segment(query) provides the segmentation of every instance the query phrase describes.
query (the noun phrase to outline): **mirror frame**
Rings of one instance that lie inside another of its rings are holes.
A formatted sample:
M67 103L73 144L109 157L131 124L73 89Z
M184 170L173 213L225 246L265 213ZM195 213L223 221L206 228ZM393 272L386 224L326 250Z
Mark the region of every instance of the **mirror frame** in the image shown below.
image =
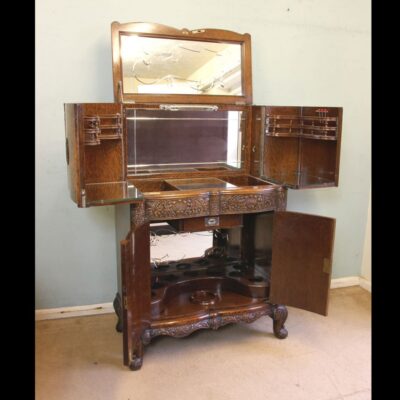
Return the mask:
M217 29L205 29L189 30L185 28L181 30L161 24L140 22L126 23L113 22L111 25L112 37L113 86L114 90L114 98L116 102L121 103L137 102L144 103L174 103L225 104L248 105L252 104L252 82L251 59L251 37L249 33L241 34L232 31ZM120 43L120 35L125 33L131 34L134 33L147 37L210 41L215 42L229 42L241 45L242 73L242 96L217 95L177 94L124 94L122 91L122 65Z

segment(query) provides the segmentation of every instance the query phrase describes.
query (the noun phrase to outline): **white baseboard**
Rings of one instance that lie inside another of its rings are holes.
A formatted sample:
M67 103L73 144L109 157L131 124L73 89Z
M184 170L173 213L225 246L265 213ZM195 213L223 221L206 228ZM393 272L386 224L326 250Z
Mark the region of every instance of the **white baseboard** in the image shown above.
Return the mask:
M114 311L112 303L104 303L100 304L96 304L83 306L66 307L56 308L35 310L35 320L37 321L51 319L56 319L72 317L84 316L104 314L113 313Z
M54 319L59 319L63 318L96 315L114 313L112 302L109 303L95 304L91 305L68 307L45 309L35 310L35 321ZM349 277L331 279L331 289L345 287L356 286L360 286L371 292L371 283L363 278L356 276Z
M332 279L330 288L332 289L337 288L355 286L359 286L360 284L360 277L358 276L349 276L351 277L347 277Z
M358 278L360 279L360 286L366 290L370 292L372 292L372 288L371 281L369 281L362 277Z

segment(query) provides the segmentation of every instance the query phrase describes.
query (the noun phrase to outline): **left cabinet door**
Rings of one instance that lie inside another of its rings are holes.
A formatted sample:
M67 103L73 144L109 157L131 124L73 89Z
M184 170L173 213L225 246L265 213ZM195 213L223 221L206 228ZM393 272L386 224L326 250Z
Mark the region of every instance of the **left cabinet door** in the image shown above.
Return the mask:
M335 219L300 213L283 211L275 212L273 222L270 302L277 304L281 304L295 307L327 316L331 272L335 225Z
M126 180L126 161L123 125L123 105L116 103L84 103L80 104L65 104L66 155L67 161L69 187L72 200L80 207L114 204L120 202L129 202L141 195Z

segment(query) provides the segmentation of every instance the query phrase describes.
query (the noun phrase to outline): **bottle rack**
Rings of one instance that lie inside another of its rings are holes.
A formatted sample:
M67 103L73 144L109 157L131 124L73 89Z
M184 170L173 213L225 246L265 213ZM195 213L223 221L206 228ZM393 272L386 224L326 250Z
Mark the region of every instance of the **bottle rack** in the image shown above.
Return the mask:
M266 136L285 137L302 137L315 139L332 140L337 140L338 124L338 117L307 116L295 115L273 115L267 114L265 120L265 132Z
M100 145L102 140L109 140L122 139L122 122L120 114L111 114L109 115L105 115L85 116L83 119L83 127L84 131L85 145L95 146L96 145Z
M152 284L151 288L152 304L152 317L162 316L164 308L176 297L185 292L193 305L197 304L207 306L213 305L217 307L225 291L231 292L246 296L250 299L260 299L267 298L269 293L270 268L265 265L258 265L250 266L247 262L235 257L206 255L202 257L158 264L152 271Z

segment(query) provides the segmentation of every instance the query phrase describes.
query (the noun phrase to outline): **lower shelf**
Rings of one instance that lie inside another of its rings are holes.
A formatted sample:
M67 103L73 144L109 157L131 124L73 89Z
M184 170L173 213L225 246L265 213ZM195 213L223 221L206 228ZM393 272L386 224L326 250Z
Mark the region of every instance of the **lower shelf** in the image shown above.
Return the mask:
M251 289L246 285L231 278L223 277L209 277L209 278L186 280L167 287L159 293L157 298L152 300L152 321L159 321L166 320L171 321L193 316L197 318L202 315L207 315L214 312L219 312L231 310L235 310L241 307L249 307L261 304L266 300L265 294L263 297L253 297L251 293ZM265 288L261 288L261 292L266 292Z
M143 360L144 346L149 344L154 337L160 336L185 337L197 330L204 329L211 329L215 330L224 325L243 322L250 323L264 316L268 316L272 318L273 322L273 331L275 336L280 339L286 338L288 333L284 325L288 314L286 307L283 305L271 304L265 299L258 299L250 298L226 291L222 291L220 304L217 307L217 301L213 304L202 304L203 310L194 310L176 318L169 316L152 319L148 325L137 334L124 336L124 346L126 342L131 347L124 347L124 362L132 370L137 370L141 368ZM113 304L118 317L118 322L116 328L118 332L127 331L123 329L122 320L122 307L121 298L118 293ZM214 299L214 296L208 296L207 293L197 292L196 300L193 304L198 304L197 301L209 301ZM178 305L181 298L187 307L189 298L185 297L188 293L182 291L181 296L175 297L172 304ZM237 300L242 299L242 304L233 304L230 300ZM228 300L229 305L224 304L223 299Z
M249 323L265 315L273 317L274 309L266 300L256 299L251 299L247 298L247 304L245 304L244 296L240 296L243 303L235 306L228 306L224 307L222 304L217 308L211 308L195 311L182 315L178 318L166 317L158 319L152 321L150 329L146 330L143 340L145 344L149 343L152 338L156 336L163 335L178 337L188 336L193 332L200 329L217 329L222 326L232 323L244 322ZM226 295L226 301L231 301L235 298L229 296L239 296L231 293Z

